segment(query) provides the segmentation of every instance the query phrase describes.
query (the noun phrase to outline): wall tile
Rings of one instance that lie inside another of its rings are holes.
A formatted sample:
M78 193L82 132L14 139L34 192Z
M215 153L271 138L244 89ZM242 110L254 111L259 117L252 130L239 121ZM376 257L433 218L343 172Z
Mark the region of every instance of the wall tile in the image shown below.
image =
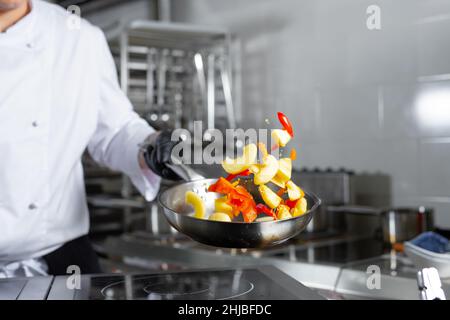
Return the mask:
M450 16L448 18L429 23L422 23L417 25L418 35L417 45L418 59L418 70L420 75L428 75L435 74L450 73L450 60L442 57L450 57L450 40L448 36L448 31L450 27Z
M393 196L417 195L419 182L418 171L418 146L416 140L409 139L398 141L394 140L381 142L372 142L332 143L310 144L300 145L298 149L299 159L294 165L297 169L307 167L310 169L317 167L324 169L329 168L338 169L342 167L354 170L361 173L363 172L372 174L379 173L388 174L391 176Z
M421 137L435 137L450 136L450 81L439 81L418 83L417 85L413 108L414 116L418 125L419 133Z
M422 196L450 197L450 138L445 139L437 139L423 140L420 144L419 161L420 187L419 191Z
M321 89L320 93L321 97L321 121L320 125L321 137L324 141L353 141L373 139L379 137L378 108L378 95L376 87L359 87L357 88L329 88Z
M417 119L414 108L417 88L416 85L388 85L380 88L381 102L382 106L382 126L381 135L383 139L402 138L418 138L420 134L418 126Z

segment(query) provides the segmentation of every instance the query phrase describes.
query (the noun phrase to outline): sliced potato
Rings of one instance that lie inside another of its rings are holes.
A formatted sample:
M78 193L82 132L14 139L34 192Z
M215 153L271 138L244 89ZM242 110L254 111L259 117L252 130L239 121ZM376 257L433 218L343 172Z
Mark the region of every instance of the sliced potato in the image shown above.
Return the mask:
M260 185L259 187L259 191L264 201L269 207L273 209L279 206L282 200L282 198L280 197L268 187L265 185Z
M254 176L254 183L257 185L268 183L276 174L278 172L279 166L277 159L273 156L272 155L268 155L263 158L263 163L260 168L259 172L257 172Z
M286 184L286 186L289 198L292 201L294 201L303 197L304 196L304 192L302 191L300 187L298 187L295 183L290 180Z
M222 197L215 200L215 211L227 214L231 218L233 218L233 210L232 206L227 203L227 197Z
M255 174L259 172L261 167L261 165L259 164L254 164L250 166L249 169L251 173Z
M264 216L266 217L262 217L255 220L257 222L265 222L274 221L274 218L269 216Z
M277 208L277 218L280 220L292 218L292 216L289 210L289 207L285 205L279 205Z
M292 216L296 217L305 214L307 211L307 201L304 197L299 200L298 201L295 207L291 209Z
M285 182L289 181L291 179L292 167L292 160L289 158L283 158L279 160L279 169L277 173L277 175L280 181L284 181Z
M256 144L247 144L243 149L243 156L233 159L227 158L222 162L222 166L225 171L230 174L238 174L247 169L256 162L257 156L257 152L258 150Z
M206 211L204 202L202 198L197 194L191 191L187 191L185 195L185 202L193 207L195 212L193 217L200 219L204 219L205 217L205 213Z
M277 144L281 147L282 147L286 146L289 141L290 141L292 137L291 136L286 130L282 129L274 129L271 134L274 141Z
M281 180L278 175L276 175L269 181L271 182L278 186L279 187L283 189L287 188L286 187L286 185L285 181Z
M215 212L209 216L209 220L225 222L230 222L232 221L229 215L225 213L221 212Z

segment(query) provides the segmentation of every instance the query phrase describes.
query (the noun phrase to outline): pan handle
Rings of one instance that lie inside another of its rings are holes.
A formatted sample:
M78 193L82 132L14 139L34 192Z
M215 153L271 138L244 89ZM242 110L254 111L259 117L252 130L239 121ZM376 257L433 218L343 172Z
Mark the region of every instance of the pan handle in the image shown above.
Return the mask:
M184 180L187 181L193 181L205 179L206 178L188 166L182 163L180 162L182 161L177 161L177 164L166 164L166 165Z

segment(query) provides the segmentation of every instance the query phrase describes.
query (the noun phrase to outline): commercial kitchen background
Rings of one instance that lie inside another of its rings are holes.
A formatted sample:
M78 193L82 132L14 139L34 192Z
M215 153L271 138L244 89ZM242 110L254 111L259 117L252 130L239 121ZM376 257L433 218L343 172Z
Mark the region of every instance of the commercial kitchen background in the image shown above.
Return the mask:
M240 117L242 127L259 127L266 117L278 110L286 112L295 122L299 155L295 167L347 168L361 172L390 174L392 181L392 206L429 206L435 208L435 224L442 228L450 228L450 42L448 36L450 25L450 2L443 0L399 0L395 1L367 0L278 0L173 0L156 2L148 1L122 1L123 4L89 13L85 17L106 30L110 38L114 38L121 26L134 19L155 19L158 15L171 21L226 28L239 39L242 89L238 97L242 106ZM374 3L381 8L381 30L368 30L366 8Z

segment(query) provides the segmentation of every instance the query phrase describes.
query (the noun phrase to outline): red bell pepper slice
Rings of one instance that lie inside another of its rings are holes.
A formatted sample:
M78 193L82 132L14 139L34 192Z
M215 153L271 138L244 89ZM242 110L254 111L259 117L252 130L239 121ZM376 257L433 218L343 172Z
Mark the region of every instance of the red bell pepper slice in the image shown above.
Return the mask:
M251 174L251 171L248 169L245 170L239 173L235 174L229 174L225 179L229 181L231 181L237 177L240 176L247 176Z
M251 206L242 211L243 218L245 222L250 223L254 221L257 217L257 213L255 207Z
M228 181L222 177L220 177L216 182L208 187L208 191L210 192L214 192L222 194L227 194L234 190L234 186Z
M260 203L256 205L256 209L258 213L263 213L274 218L276 220L277 220L277 216L276 216L275 212L265 205Z
M217 182L209 186L208 191L211 192L215 192L223 194L227 194L228 202L233 208L237 212L242 212L244 221L247 222L252 222L257 218L256 206L255 202L251 194L243 187L239 185L235 187L227 180L221 177Z
M291 136L292 137L294 137L293 127L290 121L287 116L283 113L281 112L277 112L277 115L279 120L283 127Z
M299 200L291 200L287 199L286 201L285 199L285 205L286 205L291 209L295 207L298 201Z

